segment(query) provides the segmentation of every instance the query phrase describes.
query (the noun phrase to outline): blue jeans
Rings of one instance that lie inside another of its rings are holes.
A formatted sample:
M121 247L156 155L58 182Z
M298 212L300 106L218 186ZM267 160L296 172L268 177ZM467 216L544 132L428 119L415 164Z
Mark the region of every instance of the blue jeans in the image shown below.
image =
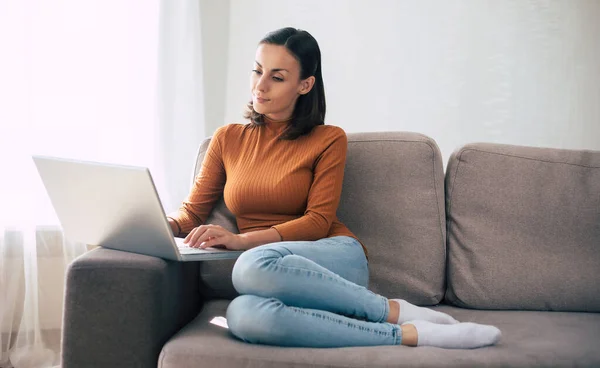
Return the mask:
M226 317L230 332L246 342L271 345L315 348L359 346L396 345L402 343L400 326L385 322L389 312L388 299L368 290L368 264L360 243L351 237L339 236L315 241L282 242L263 245L244 252L235 263L232 275L233 285L241 295L230 303Z

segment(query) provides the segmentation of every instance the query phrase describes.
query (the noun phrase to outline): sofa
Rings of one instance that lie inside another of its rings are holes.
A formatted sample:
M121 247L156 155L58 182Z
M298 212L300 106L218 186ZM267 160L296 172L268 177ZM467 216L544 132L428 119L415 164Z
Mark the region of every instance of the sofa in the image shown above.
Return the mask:
M369 252L370 290L448 313L459 320L495 325L503 332L498 345L472 350L454 350L426 347L387 346L320 349L252 345L236 339L217 321L224 316L228 304L237 294L231 283L232 260L179 263L143 255L98 248L76 259L67 271L62 340L62 366L66 368L99 367L412 367L465 366L514 367L600 366L600 152L527 147L485 143L469 144L459 148L449 157L445 172L441 152L433 139L420 134L406 132L348 133L348 153L342 197L337 216L364 242ZM220 200L209 221L236 231L235 219ZM208 138L200 147L196 163L196 174L208 145Z

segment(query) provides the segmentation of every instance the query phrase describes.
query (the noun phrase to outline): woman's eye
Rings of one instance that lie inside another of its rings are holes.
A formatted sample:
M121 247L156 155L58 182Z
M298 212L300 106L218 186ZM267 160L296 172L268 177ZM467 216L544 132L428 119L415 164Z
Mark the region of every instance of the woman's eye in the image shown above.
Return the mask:
M258 75L262 74L261 71L254 69L253 68L252 72L258 74Z
M277 77L273 77L274 80L280 82L284 81L283 80L283 78Z

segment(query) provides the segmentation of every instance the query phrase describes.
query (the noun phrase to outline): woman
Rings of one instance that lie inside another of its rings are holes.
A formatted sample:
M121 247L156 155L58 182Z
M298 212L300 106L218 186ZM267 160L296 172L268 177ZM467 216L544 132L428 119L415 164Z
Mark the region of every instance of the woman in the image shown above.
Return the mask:
M401 299L387 299L368 290L368 264L366 251L355 235L335 217L341 193L347 145L346 135L341 128L324 125L325 101L320 51L316 41L307 31L285 28L268 34L258 45L251 80L252 99L245 115L251 122L245 125L233 124L218 129L211 142L191 193L178 212L168 218L175 235L188 234L184 242L191 247L203 248L213 246L247 250L237 259L232 276L233 284L241 295L231 302L227 311L228 327L234 335L247 342L284 346L311 347L333 347L383 345L435 346L449 348L474 348L496 343L501 332L492 326L458 322L448 315L413 305ZM229 209L235 214L241 234L233 234L219 226L204 223L213 205L222 194Z

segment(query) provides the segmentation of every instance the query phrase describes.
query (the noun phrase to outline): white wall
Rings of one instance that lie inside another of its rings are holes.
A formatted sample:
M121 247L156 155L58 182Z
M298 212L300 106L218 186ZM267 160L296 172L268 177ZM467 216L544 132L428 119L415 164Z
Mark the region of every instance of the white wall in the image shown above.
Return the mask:
M348 132L371 131L414 131L423 133L437 140L445 160L455 148L465 143L479 141L562 148L600 149L600 1L590 0L534 1L426 0L422 1L350 0L305 0L301 2L273 0L230 0L229 43L224 119L210 128L241 120L242 109L249 97L249 76L257 42L269 31L288 25L308 30L320 43L328 109L326 123L340 126Z
M212 134L217 128L225 124L224 118L226 105L226 82L227 78L229 34L230 24L229 26L230 0L200 0L201 24L203 63L205 123L205 132L207 136Z

